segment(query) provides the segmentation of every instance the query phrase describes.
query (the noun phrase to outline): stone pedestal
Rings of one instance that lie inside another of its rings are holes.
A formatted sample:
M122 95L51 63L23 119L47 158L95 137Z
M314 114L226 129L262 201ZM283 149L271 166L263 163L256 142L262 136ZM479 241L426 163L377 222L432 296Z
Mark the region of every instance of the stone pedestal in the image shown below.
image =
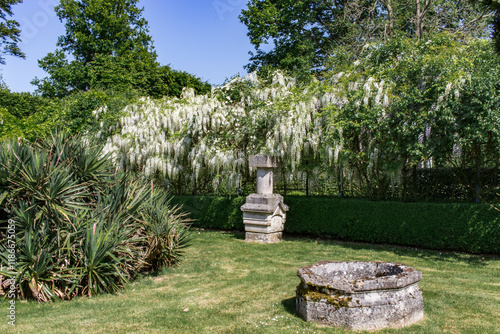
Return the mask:
M245 240L247 241L265 243L276 243L281 241L288 206L284 204L282 195L277 194L273 194L273 168L277 167L275 160L273 158L264 156L250 156L249 163L250 167L257 168L257 193L247 196L246 203L240 208L243 212L243 218L245 226L246 235Z

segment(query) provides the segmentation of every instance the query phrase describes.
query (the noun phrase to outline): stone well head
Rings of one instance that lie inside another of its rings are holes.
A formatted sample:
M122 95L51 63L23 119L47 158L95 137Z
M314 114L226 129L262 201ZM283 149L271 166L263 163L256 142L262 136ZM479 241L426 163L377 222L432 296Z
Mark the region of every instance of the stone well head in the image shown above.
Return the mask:
M418 287L418 283L422 277L421 272L403 264L376 261L374 262L343 262L321 261L313 265L303 267L298 270L298 275L301 281L297 289L296 305L297 311L306 321L314 321L334 326L358 330L370 330L388 327L400 327L409 325L423 318L423 308L422 293Z

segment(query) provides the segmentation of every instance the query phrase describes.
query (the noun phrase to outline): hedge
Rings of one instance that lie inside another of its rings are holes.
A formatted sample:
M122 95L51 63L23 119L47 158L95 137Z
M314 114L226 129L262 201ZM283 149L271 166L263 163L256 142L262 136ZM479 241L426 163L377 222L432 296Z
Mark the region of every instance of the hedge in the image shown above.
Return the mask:
M285 202L290 208L285 226L285 232L300 235L332 238L341 240L392 244L442 250L464 251L474 253L500 253L500 213L487 204L457 203L439 203L417 202L413 203L395 202L378 202L366 200L294 196L285 196ZM245 197L185 196L174 196L173 202L179 204L187 211L197 227L227 230L244 230L240 208L245 202Z
M175 196L171 199L173 204L182 205L182 210L188 213L188 217L194 220L193 225L197 227L203 228L227 230L244 230L242 214L240 208L245 202L245 197L189 196Z

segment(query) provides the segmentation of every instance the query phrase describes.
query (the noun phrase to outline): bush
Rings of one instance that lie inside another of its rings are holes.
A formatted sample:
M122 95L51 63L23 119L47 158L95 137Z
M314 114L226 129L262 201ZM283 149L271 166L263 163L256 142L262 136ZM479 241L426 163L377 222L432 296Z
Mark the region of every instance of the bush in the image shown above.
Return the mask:
M50 108L51 103L49 99L25 92L20 93L12 92L6 88L0 88L0 105L8 111L12 115L19 118L28 117L33 114L39 112L43 112L45 109Z
M428 248L432 249L465 251L476 253L500 253L500 216L497 211L485 204L447 203L426 203L380 202L352 199L339 199L296 197L288 197L284 200L290 207L290 211L287 216L286 231L291 233L304 234L315 236L326 236L343 240L358 241L374 243L387 243Z
M11 92L5 88L0 88L0 139L10 139L25 138L31 141L48 134L56 126L61 108L61 104L59 100L51 100L28 93L19 93Z
M124 115L123 110L127 105L139 99L139 92L132 90L121 92L98 90L92 90L83 92L77 92L63 99L61 119L65 120L61 125L73 134L83 133L87 132L94 135L100 132L99 136L105 140L108 135L112 134L120 119ZM97 118L95 112L99 113L99 121Z
M378 202L365 200L292 196L285 196L285 202L290 208L285 226L285 232L314 237L326 237L342 240L375 243L385 243L441 250L451 250L478 253L500 253L500 213L486 204L454 203L436 203L418 202L414 203L394 202ZM192 218L197 220L193 224L199 227L230 230L244 230L240 208L245 202L245 197L230 198L220 197L212 197L176 196L173 201L183 205Z
M177 263L189 241L187 227L178 207L170 205L168 194L157 189L152 190L126 175L117 173L113 163L102 155L102 147L87 143L81 137L72 138L66 133L57 132L43 141L33 144L21 144L17 142L0 142L0 205L4 205L3 216L7 221L0 221L0 273L0 282L10 282L0 286L0 296L6 294L14 278L18 294L21 298L48 301L56 299L70 299L76 296L115 292L140 272L154 270ZM11 267L12 249L16 250L16 265Z
M123 110L127 105L139 99L139 92L131 90L124 92L93 90L75 93L62 99L55 98L49 99L33 95L29 93L16 93L0 88L0 127L0 139L12 139L23 138L33 142L48 135L57 128L67 129L71 134L89 133L91 135L97 135L104 142L109 135L114 133L121 117L124 115ZM95 114L99 112L98 120Z
M207 196L173 196L172 202L178 205L182 205L183 209L188 213L188 217L194 220L193 225L197 227L204 228L228 230L244 230L243 217L240 208L245 202L245 197L229 197Z

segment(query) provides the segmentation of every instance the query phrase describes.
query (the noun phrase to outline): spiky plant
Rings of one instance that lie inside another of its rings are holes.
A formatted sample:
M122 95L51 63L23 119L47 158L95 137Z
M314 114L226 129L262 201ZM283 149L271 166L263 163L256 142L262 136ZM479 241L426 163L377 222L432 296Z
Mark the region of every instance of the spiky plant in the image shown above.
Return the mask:
M189 219L185 219L185 215L180 213L180 207L172 206L168 194L162 191L155 190L148 200L144 203L143 208L140 212L140 222L144 236L145 245L143 255L144 263L148 264L148 270L156 270L162 267L167 267L178 263L185 249L189 244L190 240L190 236L188 232L188 227Z
M81 137L71 137L65 132L54 132L46 139L34 144L11 142L0 143L0 204L5 207L16 227L16 267L12 270L8 269L8 248L4 232L0 229L0 295L5 294L11 283L3 284L14 277L20 298L48 301L59 299L70 299L79 295L91 296L101 293L113 293L126 284L144 269L155 269L176 263L187 241L187 230L177 209L170 208L169 204L159 192L151 193L146 185L142 185L140 180L117 171L112 162L102 152L102 146L92 146ZM150 213L157 209L161 216L156 220ZM162 209L156 205L166 205Z

